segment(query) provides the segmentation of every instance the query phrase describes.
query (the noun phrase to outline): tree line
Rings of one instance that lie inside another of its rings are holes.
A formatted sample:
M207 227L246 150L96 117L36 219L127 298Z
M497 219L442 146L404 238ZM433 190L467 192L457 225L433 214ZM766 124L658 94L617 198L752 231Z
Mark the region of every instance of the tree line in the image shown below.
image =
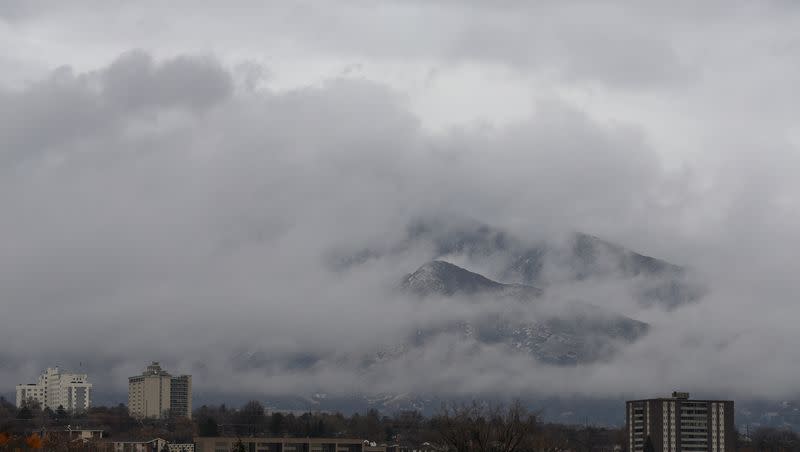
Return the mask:
M199 436L258 437L344 437L364 439L380 443L414 447L435 451L484 452L514 452L531 451L554 452L568 451L605 452L624 442L623 429L586 426L574 426L540 422L541 418L518 402L507 405L479 403L443 405L433 416L425 416L417 411L399 411L390 415L383 415L374 409L346 416L341 413L307 412L300 414L277 412L269 413L258 401L250 401L237 410L224 406L203 406L194 412Z
M621 436L621 430L541 423L536 415L517 403L507 406L482 404L446 405L434 416L425 416L417 411L400 411L386 416L374 409L349 415L336 412L269 412L259 401L250 401L237 408L220 405L203 405L194 411L193 418L139 419L130 416L125 405L92 407L85 411L70 413L62 409L52 410L31 402L20 408L0 397L0 432L7 438L17 438L17 442L33 441L34 436L64 428L69 424L73 428L102 429L106 438L147 439L159 437L172 442L191 442L194 436L263 437L332 437L364 439L378 443L419 446L424 445L432 450L441 450L513 452L533 449L547 451L573 450L598 451L611 450Z
M52 410L31 402L19 408L0 396L0 450L22 446L29 448L47 447L48 432L63 430L67 425L89 429L102 429L106 438L147 439L158 437L171 442L191 442L194 436L259 437L321 437L358 438L385 444L395 444L438 451L479 452L516 452L531 451L552 452L575 451L596 452L618 450L625 447L625 433L623 428L567 425L543 422L536 412L531 411L518 402L507 405L477 403L443 405L434 415L426 416L417 411L400 411L387 415L374 410L348 415L336 412L269 412L259 401L250 401L239 407L229 407L225 405L204 405L194 410L192 419L173 417L165 419L140 419L130 416L124 404L109 407L97 406L73 414L60 407ZM738 451L800 451L800 436L789 430L761 427L746 437L740 437Z

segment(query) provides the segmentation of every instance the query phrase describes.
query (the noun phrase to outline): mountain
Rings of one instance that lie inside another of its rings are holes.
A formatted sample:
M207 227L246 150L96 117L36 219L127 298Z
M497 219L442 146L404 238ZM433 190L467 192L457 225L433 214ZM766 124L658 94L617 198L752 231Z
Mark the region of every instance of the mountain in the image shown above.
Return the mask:
M484 275L490 279L536 287L541 289L587 281L610 282L622 285L629 296L641 306L672 310L700 300L705 293L705 288L691 271L660 259L635 252L624 247L585 233L549 235L532 232L529 237L520 237L482 223L470 221L446 221L428 218L410 222L401 239L357 250L342 250L332 254L330 262L334 268L344 269L387 257L404 255L414 250L426 250L428 260L438 260L466 262L475 267L485 269Z
M462 367L472 373L482 365L535 370L555 366L568 367L609 361L623 349L647 335L651 327L624 314L642 311L642 307L672 310L701 299L705 291L690 270L584 233L563 234L555 236L537 233L515 235L503 230L475 222L424 220L413 221L394 239L381 239L362 248L341 248L327 255L327 264L335 273L359 269L369 271L374 263L397 274L394 293L386 293L387 300L408 302L418 315L396 322L397 328L384 336L377 335L368 349L294 350L288 354L246 349L231 359L234 370L263 370L265 375L329 371L358 377L354 394L326 394L323 386L313 395L297 396L293 406L308 404L316 409L370 406L388 409L434 409L442 401L455 396L444 383L396 388L372 384L406 372L418 376L428 368L450 368L457 373ZM585 412L588 405L599 413L612 406L617 420L618 401L598 403L578 399L571 401L548 401L548 415L562 416L567 412ZM504 395L502 390L470 395L468 397L496 400ZM537 394L517 394L522 398L532 398ZM365 388L378 388L374 394ZM374 303L385 302L379 296Z
M406 276L401 285L402 289L423 296L435 294L449 296L460 294L470 296L480 294L487 296L491 295L501 297L511 296L523 299L531 299L542 295L542 290L534 287L520 284L502 284L450 263L436 260L425 264L412 274Z
M511 351L527 354L542 362L561 365L591 362L609 358L624 344L633 342L645 334L649 328L647 324L592 305L580 302L568 302L556 307L541 307L535 301L544 293L540 288L519 284L503 284L445 261L433 261L423 265L413 273L405 277L400 286L402 290L419 297L454 297L493 303L510 300L522 303L525 309L520 313L518 305L500 305L499 309L484 311L467 321L460 319L417 331L412 347L424 347L428 340L442 334L458 334L464 339L484 344L503 345ZM407 345L399 349L405 351L409 349Z
M581 281L592 279L615 279L631 283L631 293L643 306L659 306L668 310L699 300L704 293L703 287L695 281L684 268L656 258L637 253L620 246L587 234L574 233L561 243L539 242L533 245L516 249L509 255L507 264L501 273L505 279L522 281L531 284L548 285L547 268L556 269L553 273L560 274L560 282Z

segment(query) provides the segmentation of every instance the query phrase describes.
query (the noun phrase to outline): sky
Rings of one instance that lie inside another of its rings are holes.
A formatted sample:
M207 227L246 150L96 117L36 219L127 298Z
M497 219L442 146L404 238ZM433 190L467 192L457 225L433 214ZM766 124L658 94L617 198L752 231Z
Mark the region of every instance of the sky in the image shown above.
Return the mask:
M51 365L88 371L98 390L124 395L126 379L157 359L171 371L193 373L196 392L240 394L452 391L462 395L494 391L600 397L664 394L677 388L724 395L785 399L798 395L797 303L800 131L797 118L800 35L800 9L789 1L631 2L352 0L327 2L77 1L0 1L0 386L5 394ZM606 294L617 310L653 325L650 334L608 362L568 368L546 367L497 350L461 350L459 343L440 343L378 375L365 376L335 361L299 370L286 363L309 351L330 356L365 353L452 308L394 298L387 289L432 256L425 245L342 272L331 268L329 256L398 243L411 220L422 217L471 219L530 239L578 230L691 269L704 278L710 291L699 303L673 311L640 308L611 286L583 284L579 291ZM258 352L268 357L265 367L238 369L234 357Z

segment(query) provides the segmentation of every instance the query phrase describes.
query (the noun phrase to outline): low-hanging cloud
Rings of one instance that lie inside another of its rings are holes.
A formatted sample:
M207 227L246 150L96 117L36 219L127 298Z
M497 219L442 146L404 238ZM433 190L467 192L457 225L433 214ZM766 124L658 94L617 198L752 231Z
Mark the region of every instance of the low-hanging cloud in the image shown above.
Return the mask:
M239 383L237 391L248 393L331 392L494 392L599 396L645 393L655 387L682 387L770 397L792 395L797 352L793 346L793 262L795 214L774 203L779 190L791 195L794 184L770 180L770 167L758 173L735 165L725 174L667 170L640 126L598 121L560 97L540 99L531 118L506 126L468 125L442 133L426 131L401 94L381 84L356 78L335 78L318 85L285 91L240 84L236 72L210 56L185 55L164 59L137 51L127 52L105 66L81 73L65 66L22 88L0 88L0 297L4 311L0 317L0 382L7 388L56 363L73 368L83 362L98 387L117 392L148 360L161 360L170 370L193 372L198 391L215 392L222 381ZM637 307L624 287L591 281L555 290L554 299L598 294L619 312L652 323L652 332L608 362L569 367L547 366L504 349L444 335L429 345L366 372L353 365L354 359L403 341L407 332L451 315L470 317L472 307L410 300L392 293L401 278L435 255L424 242L397 253L383 253L347 270L333 268L330 256L385 249L403 240L410 222L418 217L467 218L502 227L531 240L576 229L650 247L703 274L712 289L701 303L670 312ZM256 367L237 367L236 356L258 357ZM759 216L781 220L750 221L748 208L757 205ZM762 188L751 200L740 195L756 184ZM697 215L708 220L688 228L685 221ZM706 186L701 195L685 192L691 186Z

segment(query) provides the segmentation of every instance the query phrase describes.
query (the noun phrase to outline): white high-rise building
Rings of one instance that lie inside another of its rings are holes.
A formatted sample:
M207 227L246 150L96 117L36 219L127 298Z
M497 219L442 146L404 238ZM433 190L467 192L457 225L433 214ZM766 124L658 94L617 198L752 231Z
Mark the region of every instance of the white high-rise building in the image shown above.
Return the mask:
M64 373L57 367L47 369L39 376L38 383L32 384L21 384L16 386L16 404L19 408L30 399L37 401L44 408L48 407L52 410L57 410L59 406L70 412L88 409L91 404L91 396L92 384L88 382L87 374Z

